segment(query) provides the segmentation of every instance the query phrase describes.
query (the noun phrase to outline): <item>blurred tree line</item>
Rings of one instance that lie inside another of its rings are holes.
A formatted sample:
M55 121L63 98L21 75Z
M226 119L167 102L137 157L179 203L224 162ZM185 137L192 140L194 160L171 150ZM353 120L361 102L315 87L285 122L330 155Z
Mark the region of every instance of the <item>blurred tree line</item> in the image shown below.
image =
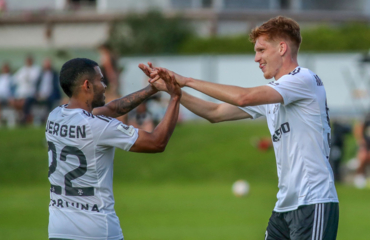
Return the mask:
M185 54L237 54L254 53L253 44L249 42L249 38L248 34L233 36L217 36L205 38L196 36L193 25L180 16L169 18L165 18L160 12L152 11L144 15L133 14L127 17L125 21L117 22L113 24L108 42L117 53L124 55ZM309 28L303 28L301 32L303 39L300 52L349 52L368 51L370 48L370 28L368 24L354 23L350 23L339 25L320 25Z
M172 18L166 18L159 12L155 11L151 11L144 15L132 14L127 17L125 21L117 22L113 24L108 42L114 50L123 55L137 55L160 54L175 54L179 52L181 47L189 38L193 37L194 32L191 26L184 21L184 19L179 16Z

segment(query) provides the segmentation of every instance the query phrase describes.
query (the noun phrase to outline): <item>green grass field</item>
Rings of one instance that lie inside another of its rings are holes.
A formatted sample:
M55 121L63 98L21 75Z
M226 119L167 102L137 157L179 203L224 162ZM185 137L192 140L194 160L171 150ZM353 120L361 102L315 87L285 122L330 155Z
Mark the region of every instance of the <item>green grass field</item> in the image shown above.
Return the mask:
M273 151L260 152L250 144L252 137L269 135L264 122L248 122L226 123L213 125L208 123L188 123L178 126L165 152L160 154L148 154L128 153L120 150L116 150L115 165L114 190L116 202L115 206L126 240L189 240L226 239L231 240L246 239L251 240L263 239L266 226L276 200L277 186L276 168ZM35 240L47 239L49 187L47 177L48 168L43 129L20 128L12 130L0 129L0 239L16 240L20 239ZM370 190L358 190L349 186L337 185L340 202L340 222L338 240L370 240L369 218L370 214ZM231 184L238 179L245 179L250 183L251 189L249 195L244 198L236 198L231 194Z

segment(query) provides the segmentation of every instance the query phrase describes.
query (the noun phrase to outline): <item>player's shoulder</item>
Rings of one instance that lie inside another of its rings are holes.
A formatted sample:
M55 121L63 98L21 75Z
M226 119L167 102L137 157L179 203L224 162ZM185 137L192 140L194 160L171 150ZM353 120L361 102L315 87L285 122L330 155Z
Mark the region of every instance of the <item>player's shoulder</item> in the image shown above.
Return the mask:
M60 112L61 114L62 109L66 107L68 104L62 104L64 105L60 105L55 108L49 113L49 117L51 116L55 116L59 114Z
M104 115L95 115L90 112L86 111L87 110L82 110L81 112L81 116L91 123L91 124L106 125L117 119L115 119Z
M317 75L309 69L298 66L294 70L287 74L282 77L281 79L284 81L284 80L304 83L306 84L310 84L316 81L321 81Z
M300 78L304 79L307 78L311 78L314 73L310 70L308 68L304 68L300 66L297 66L294 70L285 75L285 77Z
M91 125L100 125L98 126L106 125L115 120L116 119L107 116L101 115L95 115L90 112L83 109L78 108L74 109L71 109L65 108L69 105L68 104L62 105L61 105L55 108L50 114L56 117L61 118L69 117L68 119L71 121L86 122Z

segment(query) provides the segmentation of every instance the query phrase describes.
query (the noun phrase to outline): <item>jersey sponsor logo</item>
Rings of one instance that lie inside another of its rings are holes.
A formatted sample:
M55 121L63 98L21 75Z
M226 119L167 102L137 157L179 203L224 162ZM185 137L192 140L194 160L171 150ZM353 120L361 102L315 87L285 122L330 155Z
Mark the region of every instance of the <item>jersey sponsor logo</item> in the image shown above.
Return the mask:
M293 71L288 74L290 75L295 75L300 72L300 68L299 67L293 70Z
M86 203L70 202L69 202L62 199L53 200L55 199L50 199L50 203L49 206L51 206L61 208L73 208L81 210L97 212L101 212L100 211L98 207L97 204L92 205L92 206Z
M316 80L317 86L323 86L323 83L321 79L316 75L314 75L314 76Z
M62 137L71 138L86 138L86 126L84 125L80 126L72 125L66 125L51 121L47 121L46 128L45 132L53 135Z
M284 123L280 126L280 128L276 130L272 138L273 142L277 142L280 141L281 137L283 133L287 133L290 132L290 126L288 122Z
M129 136L133 136L133 135L135 131L134 127L133 126L129 126L122 124L121 124L116 128L120 131Z

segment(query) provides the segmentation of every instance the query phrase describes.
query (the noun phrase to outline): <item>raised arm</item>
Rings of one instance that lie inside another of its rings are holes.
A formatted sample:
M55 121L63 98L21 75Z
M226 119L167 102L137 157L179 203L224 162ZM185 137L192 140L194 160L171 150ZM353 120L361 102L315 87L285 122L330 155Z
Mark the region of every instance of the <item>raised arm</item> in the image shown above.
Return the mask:
M135 143L131 148L130 151L135 152L146 152L148 153L163 152L173 132L177 122L179 111L179 107L181 95L181 90L179 86L174 79L170 79L166 84L166 88L171 97L165 115L162 120L157 126L151 133L141 130L139 130L139 136Z
M151 84L161 78L166 81L168 80L161 75L165 72L167 72L174 77L181 87L186 86L192 88L212 97L230 104L237 106L252 106L273 103L283 103L283 99L281 95L275 90L267 86L262 86L250 88L246 88L235 86L219 84L185 77L168 70L164 68L156 68L151 74L152 79L150 80Z
M153 85L148 85L148 86L136 92L130 94L124 97L117 99L114 100L101 107L95 108L93 110L93 114L96 115L103 115L115 118L123 115L127 113L136 107L146 99L154 94L158 92L159 91L152 86Z

